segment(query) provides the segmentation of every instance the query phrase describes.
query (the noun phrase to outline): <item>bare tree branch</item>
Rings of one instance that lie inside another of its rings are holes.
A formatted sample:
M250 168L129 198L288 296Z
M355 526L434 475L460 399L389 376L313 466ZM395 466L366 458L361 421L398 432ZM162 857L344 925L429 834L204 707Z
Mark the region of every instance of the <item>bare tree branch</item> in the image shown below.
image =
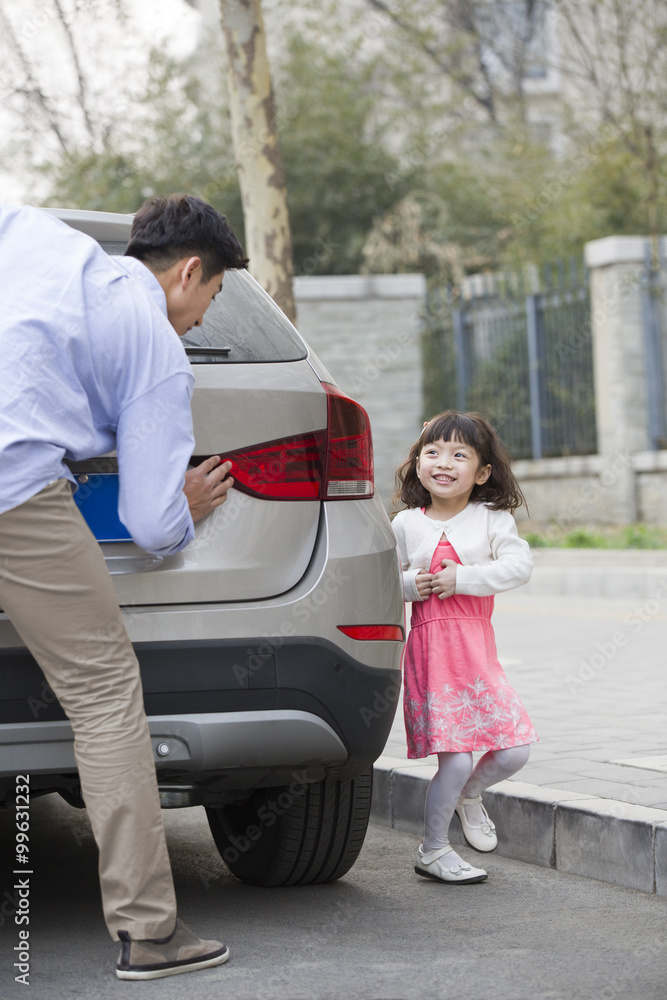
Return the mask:
M86 87L79 60L77 50L70 25L65 16L61 5L60 0L53 0L53 4L57 13L58 18L62 26L66 36L72 59L73 64L77 78L79 102L83 117L91 142L94 138L94 129L88 108Z
M561 72L572 77L579 72L589 85L585 97L602 119L614 123L619 141L637 162L647 182L647 192L643 200L647 213L648 231L655 239L659 230L658 209L664 185L664 159L665 145L664 112L667 107L667 63L665 43L667 36L667 4L662 0L646 0L635 6L620 0L591 0L578 4L576 12L566 0L558 0L557 7L567 31L568 59L561 67Z
M421 54L426 56L439 72L470 97L484 110L491 124L500 129L504 127L503 118L510 112L525 122L525 81L531 45L536 36L542 9L538 0L518 0L514 3L481 3L476 0L439 0L429 3L416 3L414 17L404 4L391 4L386 0L366 0L367 6L387 17ZM433 39L434 32L439 32L442 37Z
M410 39L438 68L445 75L449 77L465 90L487 113L494 125L497 121L492 94L479 94L474 87L472 77L458 69L452 62L443 59L436 48L428 42L424 34L408 21L392 10L384 0L365 0L371 7L386 15L394 24L404 32Z
M44 116L47 126L54 134L63 152L67 154L69 147L58 121L57 116L49 101L34 75L29 61L23 48L14 30L12 23L0 5L0 20L3 26L3 32L10 47L18 58L24 73L27 86L26 88L15 87L15 92L24 95L31 103L39 106Z

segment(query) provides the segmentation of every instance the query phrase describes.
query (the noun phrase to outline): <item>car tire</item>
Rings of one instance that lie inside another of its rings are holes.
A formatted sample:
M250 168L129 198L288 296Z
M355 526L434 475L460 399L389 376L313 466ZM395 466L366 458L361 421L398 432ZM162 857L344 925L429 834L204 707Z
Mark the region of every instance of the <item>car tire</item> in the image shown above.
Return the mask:
M280 887L331 882L345 875L355 862L363 845L370 815L373 773L371 768L354 779L342 780L326 779L319 782L280 788L257 789L245 800L206 810L213 838L223 860L233 875L249 884L266 887Z

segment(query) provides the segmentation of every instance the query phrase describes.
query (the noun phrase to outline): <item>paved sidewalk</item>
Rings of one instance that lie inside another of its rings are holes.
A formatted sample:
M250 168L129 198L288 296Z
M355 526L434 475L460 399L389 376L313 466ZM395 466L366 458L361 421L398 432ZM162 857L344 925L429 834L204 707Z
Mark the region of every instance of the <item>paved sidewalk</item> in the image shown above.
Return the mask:
M497 597L494 621L500 661L526 707L541 740L531 748L531 760L516 777L492 787L485 794L485 802L498 828L499 854L667 896L667 588L652 590L653 596L626 597L546 596L521 590ZM401 706L384 753L376 765L373 821L420 835L422 831L424 794L434 769L434 756L424 761L407 761ZM452 825L452 842L463 842L456 816ZM467 857L478 864L481 857L470 850Z
M602 597L648 600L661 593L667 599L667 550L621 550L538 548L532 550L534 566L531 581L520 590L523 595Z

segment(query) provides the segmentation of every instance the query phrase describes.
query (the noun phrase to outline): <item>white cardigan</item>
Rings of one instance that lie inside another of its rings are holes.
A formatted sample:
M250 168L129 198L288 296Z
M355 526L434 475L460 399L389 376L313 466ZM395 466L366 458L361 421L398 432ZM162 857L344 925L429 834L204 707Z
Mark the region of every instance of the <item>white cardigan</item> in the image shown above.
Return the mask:
M519 537L513 517L508 511L493 511L483 503L469 503L463 511L446 521L437 521L426 516L419 507L399 512L392 521L400 552L406 602L421 600L416 587L416 578L420 570L429 571L434 552L443 534L454 548L462 564L457 566L455 593L479 596L488 596L520 586L530 579L533 564L528 543Z

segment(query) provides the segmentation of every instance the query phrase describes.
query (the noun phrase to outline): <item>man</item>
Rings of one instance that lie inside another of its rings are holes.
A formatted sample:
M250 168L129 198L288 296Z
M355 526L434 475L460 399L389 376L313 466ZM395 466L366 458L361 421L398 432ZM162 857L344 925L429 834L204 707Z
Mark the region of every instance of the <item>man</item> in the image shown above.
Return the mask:
M224 270L248 265L242 249L224 216L196 197L175 196L147 201L135 217L125 258L109 258L94 241L36 208L9 206L0 209L0 603L43 671L72 725L82 792L100 854L99 867L104 915L112 937L123 941L116 975L127 980L154 978L225 963L230 952L221 942L201 940L178 919L138 666L101 551L74 503L71 473L63 460L80 460L117 450L119 471L119 515L136 543L153 554L170 555L183 549L194 536L193 523L224 502L231 484L230 465L215 457L186 472L194 447L190 401L194 379L179 337L200 323L211 300L221 291ZM157 412L169 412L168 421L146 420Z

